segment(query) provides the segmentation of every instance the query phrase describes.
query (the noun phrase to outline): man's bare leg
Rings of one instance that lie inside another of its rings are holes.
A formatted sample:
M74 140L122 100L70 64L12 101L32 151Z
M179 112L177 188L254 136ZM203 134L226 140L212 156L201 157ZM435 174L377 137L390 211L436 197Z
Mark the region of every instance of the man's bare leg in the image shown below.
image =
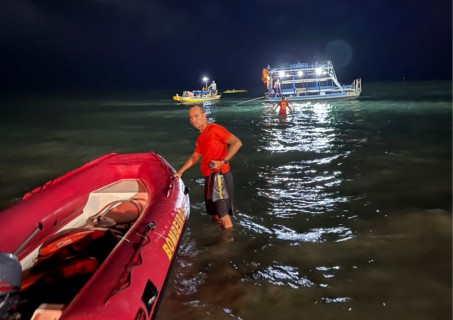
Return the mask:
M227 214L225 216L220 218L220 219L223 229L229 229L233 227L232 221L230 216L231 215Z

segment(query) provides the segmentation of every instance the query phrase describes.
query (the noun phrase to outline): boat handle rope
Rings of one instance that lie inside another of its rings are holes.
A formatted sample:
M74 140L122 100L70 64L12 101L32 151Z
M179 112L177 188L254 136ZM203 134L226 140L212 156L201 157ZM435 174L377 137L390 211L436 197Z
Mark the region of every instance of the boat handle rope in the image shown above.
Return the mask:
M117 293L129 287L131 283L131 272L133 268L142 264L141 249L151 242L149 238L146 234L155 227L154 221L147 223L144 234L135 233L142 238L139 242L134 245L136 249L130 260L130 264L126 266L125 270L120 276L119 280L110 293L106 298L105 302L106 302Z
M171 190L172 191L174 187L173 188L173 183L177 180L172 176L174 175L170 175L170 183L167 190L166 197L168 198L170 194Z
M169 171L170 175L170 182L166 193L166 197L168 198L170 194L171 190L173 190L173 183L177 180L173 177L173 173L177 172L176 171L169 163L169 162L159 155L154 153L154 155L156 155L161 162L161 166Z

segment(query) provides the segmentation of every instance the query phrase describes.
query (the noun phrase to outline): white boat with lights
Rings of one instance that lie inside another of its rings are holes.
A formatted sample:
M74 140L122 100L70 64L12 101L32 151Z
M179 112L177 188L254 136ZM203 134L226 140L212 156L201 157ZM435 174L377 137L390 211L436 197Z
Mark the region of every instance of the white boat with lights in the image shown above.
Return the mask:
M292 64L284 67L276 68L267 67L262 69L262 80L267 89L265 96L265 101L270 102L275 102L281 100L281 96L284 95L287 101L302 101L319 100L342 99L354 99L359 97L361 93L361 79L356 79L349 85L340 84L337 78L331 61L323 61L325 62L311 64L307 63L302 63ZM277 90L279 85L281 90Z

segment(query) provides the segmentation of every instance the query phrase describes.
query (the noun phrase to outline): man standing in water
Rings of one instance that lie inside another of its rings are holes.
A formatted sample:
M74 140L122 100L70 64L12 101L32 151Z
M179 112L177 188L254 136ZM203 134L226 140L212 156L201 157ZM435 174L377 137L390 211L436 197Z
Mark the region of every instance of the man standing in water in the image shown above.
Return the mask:
M289 105L284 96L282 96L281 101L275 106L273 110L276 110L279 106L279 116L286 116L287 114L286 109L288 108L291 113L293 112L292 108Z
M233 177L230 169L229 162L242 146L242 142L225 128L217 124L212 123L208 123L206 114L203 108L197 105L189 108L189 118L192 126L201 132L197 139L194 152L189 157L181 168L173 175L175 179L180 178L185 171L197 163L201 157L200 170L205 179L204 188L204 195L206 208L208 215L212 215L214 220L220 219L223 228L228 229L233 227L231 216L233 212L232 196L233 192ZM228 198L213 201L212 194L213 185L211 182L213 175L218 172L222 173L224 178L226 191Z

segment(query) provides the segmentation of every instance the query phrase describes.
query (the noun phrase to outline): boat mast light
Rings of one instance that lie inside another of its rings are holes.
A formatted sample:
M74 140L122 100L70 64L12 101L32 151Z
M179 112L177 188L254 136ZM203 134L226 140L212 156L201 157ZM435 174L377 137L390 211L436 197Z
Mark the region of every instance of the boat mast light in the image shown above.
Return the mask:
M209 79L208 77L203 77L203 79L202 79L205 83L205 88L209 87L208 86L207 83Z

